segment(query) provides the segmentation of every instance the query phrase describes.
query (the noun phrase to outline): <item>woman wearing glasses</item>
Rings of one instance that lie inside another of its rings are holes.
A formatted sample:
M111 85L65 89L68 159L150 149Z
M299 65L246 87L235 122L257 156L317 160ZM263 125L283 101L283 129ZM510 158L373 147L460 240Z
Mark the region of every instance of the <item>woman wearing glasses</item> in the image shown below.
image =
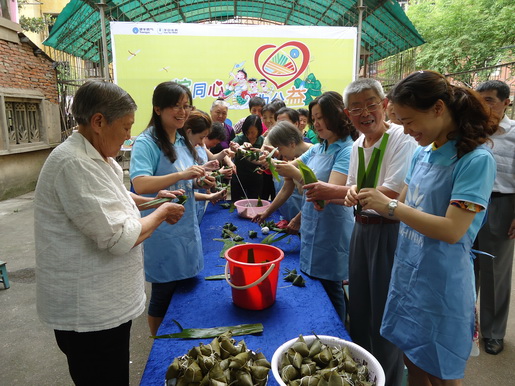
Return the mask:
M144 260L146 280L152 283L152 289L148 315L148 320L151 334L155 335L164 317L178 281L193 277L203 269L203 253L193 188L204 186L206 180L210 185L212 177L200 178L205 176L205 170L196 164L194 157L195 151L192 144L180 133L192 109L192 96L188 88L174 82L163 82L155 88L152 100L153 107L150 121L147 128L135 141L131 157L130 175L135 191L143 195L152 195L162 189L182 190L188 198L184 205L185 211L181 220L172 226L162 225L144 243ZM143 215L149 215L154 209L143 211Z

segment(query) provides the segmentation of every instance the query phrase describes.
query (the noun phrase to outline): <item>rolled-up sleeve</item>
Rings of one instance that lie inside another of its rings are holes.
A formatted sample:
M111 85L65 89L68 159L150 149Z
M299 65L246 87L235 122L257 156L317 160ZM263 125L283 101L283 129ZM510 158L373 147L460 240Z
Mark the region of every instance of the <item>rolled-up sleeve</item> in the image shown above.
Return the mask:
M106 250L115 255L122 255L128 253L134 246L141 232L140 215L124 186L116 181L116 176L107 164L99 168L95 161L87 163L72 160L56 174L55 182L55 188L66 215L70 220L82 233L95 242L99 249Z

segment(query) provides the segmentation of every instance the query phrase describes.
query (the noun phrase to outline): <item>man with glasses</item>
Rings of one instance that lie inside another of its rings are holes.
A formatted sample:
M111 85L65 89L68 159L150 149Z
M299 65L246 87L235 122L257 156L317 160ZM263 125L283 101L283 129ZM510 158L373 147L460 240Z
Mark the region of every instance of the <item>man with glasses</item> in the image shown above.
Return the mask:
M497 173L485 223L477 235L475 249L492 254L495 258L480 254L475 261L476 275L476 281L480 286L480 327L485 346L485 351L490 354L496 355L503 351L504 345L503 339L506 331L509 311L514 250L515 228L515 121L508 118L505 111L509 104L510 87L505 83L498 80L491 80L480 84L476 89L484 100L491 108L493 115L500 120L498 130L491 138L493 145L492 149L497 165Z
M401 385L404 368L402 351L380 335L380 328L388 290L398 236L399 222L381 216L372 210L358 211L355 216L356 222L351 240L349 260L349 303L350 333L353 341L367 349L379 360L386 374L386 385ZM374 79L364 78L351 83L344 92L344 101L347 114L353 124L363 135L356 140L352 150L349 171L348 184L354 186L347 196L350 204L356 204L355 199L359 163L358 148L363 148L366 169L374 151L386 143L378 172L377 189L392 199L392 216L396 200L405 185L404 181L413 151L417 145L410 136L404 135L403 126L385 122L387 101L380 83Z
M387 385L401 385L404 368L402 352L393 344L380 336L380 328L386 301L397 241L399 226L399 221L383 217L371 210L361 211L359 205L355 215L356 220L350 243L349 264L349 304L350 334L354 342L362 346L374 355L381 364L385 372ZM367 167L375 149L384 148L382 162L378 168L377 189L392 199L392 215L398 197L404 186L404 180L416 143L410 136L404 135L402 126L385 122L387 101L381 84L374 79L363 78L349 84L344 93L345 112L355 127L362 134L355 142L352 149L347 184L352 186L345 198L345 204L349 206L357 205L356 197L359 162L359 148L363 149L365 168ZM309 200L343 199L342 189L335 185L318 182L307 186L307 196Z

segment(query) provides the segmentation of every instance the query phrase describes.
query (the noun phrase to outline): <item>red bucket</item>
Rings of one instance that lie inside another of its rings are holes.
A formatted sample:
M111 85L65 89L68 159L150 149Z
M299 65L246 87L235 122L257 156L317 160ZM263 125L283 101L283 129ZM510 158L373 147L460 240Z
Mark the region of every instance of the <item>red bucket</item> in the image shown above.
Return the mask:
M276 297L277 285L280 267L280 261L284 258L284 254L282 250L276 247L265 244L242 244L229 248L225 253L225 258L227 261L225 270L226 280L232 287L232 292L233 302L239 307L252 310L261 310L269 307L274 304ZM249 251L252 250L254 262L249 262Z

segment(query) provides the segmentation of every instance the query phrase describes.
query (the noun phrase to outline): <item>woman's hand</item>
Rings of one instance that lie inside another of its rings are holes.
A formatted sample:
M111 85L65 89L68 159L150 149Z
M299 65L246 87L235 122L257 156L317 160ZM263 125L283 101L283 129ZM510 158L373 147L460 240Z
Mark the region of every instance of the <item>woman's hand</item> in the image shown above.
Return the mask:
M388 205L391 199L376 189L370 188L362 188L357 196L360 204L364 210L370 209L374 210L379 213L386 215L388 212Z
M182 180L187 180L196 178L201 177L205 175L205 171L202 167L197 165L194 165L181 172Z
M227 179L231 179L233 174L235 174L235 169L236 167L233 163L233 168L224 168L219 170L219 171L223 176L223 177Z
M279 175L280 175L284 177L288 177L294 179L297 175L297 168L292 163L276 160L271 161L273 162Z
M212 204L216 204L218 201L223 200L227 197L227 189L225 188L217 192L210 194L208 199Z
M251 221L256 223L259 224L263 223L265 219L269 217L268 211L266 210L264 210L264 211L260 213L255 215L251 220Z
M232 141L229 143L229 147L231 151L235 152L240 148L240 144L237 143L233 141Z
M299 213L289 222L287 227L286 228L286 232L290 234L298 234L300 229L301 221L301 213Z
M222 150L222 154L223 152L224 156L226 156L230 158L234 158L235 154L235 151L234 151L229 148L225 148L227 149Z
M176 223L180 220L184 213L185 209L183 205L172 203L164 203L155 210L160 213L164 216L166 222L172 225Z
M197 180L197 185L199 188L206 189L211 189L211 188L216 186L216 178L212 176L208 175L204 175Z
M219 169L220 166L218 160L211 160L213 161L209 161L203 165L202 164L202 168L206 171L213 171Z
M156 196L155 199L162 198L169 198L174 199L178 196L182 195L186 192L182 189L179 189L174 191L166 190L160 190Z
M332 184L320 181L313 183L304 185L303 187L306 191L306 195L307 201L311 202L316 201L323 200L327 200L339 198L338 195L337 185Z
M344 202L345 206L351 207L357 205L358 203L357 185L352 185L349 189L345 198Z

